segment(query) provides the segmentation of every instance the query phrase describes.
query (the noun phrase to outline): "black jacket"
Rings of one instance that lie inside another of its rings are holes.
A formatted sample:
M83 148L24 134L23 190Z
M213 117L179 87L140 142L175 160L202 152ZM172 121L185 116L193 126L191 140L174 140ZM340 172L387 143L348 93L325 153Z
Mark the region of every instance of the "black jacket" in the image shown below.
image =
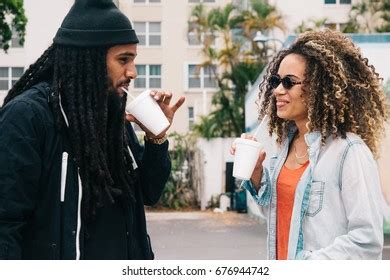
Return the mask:
M152 205L158 201L169 175L171 166L168 151L168 142L158 145L146 143L144 151L139 144L130 125L128 125L129 146L136 160L140 173L141 187L135 190L136 203L117 203L99 208L95 219L91 222L81 222L79 210L79 187L77 167L69 146L67 134L71 131L60 132L56 129L50 105L50 86L46 83L40 83L15 98L0 110L0 259L152 259L153 255L146 229L144 205ZM64 174L61 184L61 174L63 174L66 169L66 181Z

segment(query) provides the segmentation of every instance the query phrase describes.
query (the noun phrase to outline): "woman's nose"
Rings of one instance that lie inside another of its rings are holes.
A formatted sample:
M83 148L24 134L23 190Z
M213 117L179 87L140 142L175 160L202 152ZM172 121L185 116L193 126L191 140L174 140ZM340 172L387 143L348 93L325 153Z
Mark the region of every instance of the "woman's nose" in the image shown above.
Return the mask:
M281 82L274 90L273 93L275 96L280 95L286 94L286 91Z

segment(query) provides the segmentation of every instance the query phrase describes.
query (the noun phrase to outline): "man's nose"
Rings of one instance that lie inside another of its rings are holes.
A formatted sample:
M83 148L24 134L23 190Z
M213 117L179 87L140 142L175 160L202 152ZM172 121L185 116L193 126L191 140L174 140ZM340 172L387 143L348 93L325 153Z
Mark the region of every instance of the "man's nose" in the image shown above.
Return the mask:
M126 78L135 79L137 76L137 71L135 65L132 65L128 67L127 66L125 74Z

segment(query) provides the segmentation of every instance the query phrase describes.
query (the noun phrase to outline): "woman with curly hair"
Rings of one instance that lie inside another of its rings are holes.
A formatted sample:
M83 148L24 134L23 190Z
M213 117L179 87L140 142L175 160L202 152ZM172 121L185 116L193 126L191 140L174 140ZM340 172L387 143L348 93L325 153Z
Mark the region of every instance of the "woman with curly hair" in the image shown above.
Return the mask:
M384 129L384 123L387 119L387 107L381 80L375 70L350 39L335 31L308 32L300 35L292 45L278 54L270 64L264 79L260 86L261 107L259 118L269 116L269 134L275 137L278 147L276 155L267 155L268 159L265 163L266 154L263 150L250 180L243 182L243 187L250 191L268 222L268 258L273 259L381 259L383 244L383 201L377 164L375 159L379 154L379 145ZM254 138L244 134L243 138Z

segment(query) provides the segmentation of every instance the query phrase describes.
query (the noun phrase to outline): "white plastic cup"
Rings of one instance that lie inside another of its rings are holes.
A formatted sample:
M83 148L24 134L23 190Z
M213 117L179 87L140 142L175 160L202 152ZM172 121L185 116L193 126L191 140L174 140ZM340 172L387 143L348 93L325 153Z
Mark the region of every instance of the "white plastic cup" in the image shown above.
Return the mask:
M236 147L235 152L233 170L233 176L238 179L245 180L249 180L251 177L263 146L261 143L256 141L242 138L237 138L234 142Z
M143 92L138 96L126 106L126 111L131 114L152 133L155 135L158 135L168 128L170 124L168 120L162 111L157 102L150 94L151 90L149 89Z

